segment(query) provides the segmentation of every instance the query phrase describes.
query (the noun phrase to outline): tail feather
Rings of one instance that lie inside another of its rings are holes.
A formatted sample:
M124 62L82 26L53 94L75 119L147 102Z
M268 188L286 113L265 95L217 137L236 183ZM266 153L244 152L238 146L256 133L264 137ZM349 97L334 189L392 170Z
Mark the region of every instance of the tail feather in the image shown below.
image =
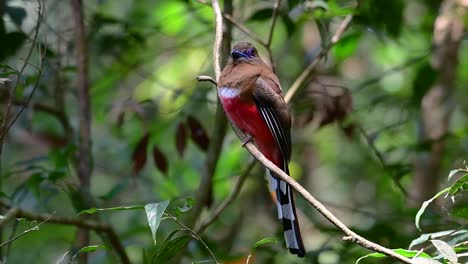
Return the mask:
M299 227L295 205L294 198L291 187L285 182L279 179L274 173L270 171L270 185L271 191L275 192L276 196L276 202L278 214L278 219L282 220L283 224L283 228L286 245L291 253L299 256L297 257L304 257L305 253L305 249L303 243Z

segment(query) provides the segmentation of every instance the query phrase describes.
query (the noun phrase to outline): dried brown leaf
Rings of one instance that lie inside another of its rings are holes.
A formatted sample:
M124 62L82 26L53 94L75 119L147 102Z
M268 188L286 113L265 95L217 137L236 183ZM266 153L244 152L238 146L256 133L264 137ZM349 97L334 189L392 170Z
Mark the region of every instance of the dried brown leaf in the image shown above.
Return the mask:
M187 116L187 121L189 126L191 139L195 142L195 144L203 150L207 152L209 144L209 139L207 134L206 131L198 120L192 116Z
M163 152L156 146L153 146L153 152L152 150L153 158L154 162L159 171L160 171L164 174L167 174L168 168L168 162L167 158Z
M149 140L149 135L147 132L139 141L134 150L132 155L133 169L135 173L139 173L142 170L146 163L147 159L147 147Z

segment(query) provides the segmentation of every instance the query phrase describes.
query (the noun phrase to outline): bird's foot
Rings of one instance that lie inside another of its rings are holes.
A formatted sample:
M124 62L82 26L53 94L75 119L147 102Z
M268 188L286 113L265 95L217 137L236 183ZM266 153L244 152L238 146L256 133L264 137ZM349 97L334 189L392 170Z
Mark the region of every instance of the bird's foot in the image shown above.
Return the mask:
M253 137L250 135L246 135L246 136L242 141L242 147L245 147L246 144L253 141Z

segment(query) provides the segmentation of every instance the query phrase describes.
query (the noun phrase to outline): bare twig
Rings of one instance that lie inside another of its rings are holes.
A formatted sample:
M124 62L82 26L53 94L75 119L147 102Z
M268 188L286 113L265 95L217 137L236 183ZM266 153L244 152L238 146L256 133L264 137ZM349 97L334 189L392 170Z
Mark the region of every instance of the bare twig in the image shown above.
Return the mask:
M216 86L217 86L217 82L210 76L202 75L198 76L197 77L197 81L204 82L202 81L206 81L210 82Z
M92 158L91 145L91 108L89 92L88 59L87 37L85 30L83 6L82 0L71 0L74 20L76 53L76 59L78 71L76 82L77 86L79 122L79 130L78 151L75 160L75 165L82 192L85 196L89 193L91 178L91 162ZM77 233L77 239L78 247L82 248L89 244L90 237L88 229L79 229ZM87 254L79 255L80 263L88 263ZM87 208L93 205L87 204Z
M347 235L342 239L351 241L363 247L373 251L382 253L404 263L415 264L412 260L396 253L389 249L368 240L358 235L350 229L335 216L321 203L297 182L285 173L264 156L253 144L249 142L245 146L248 151L267 168L277 174L279 178L280 178L289 184L293 188L321 214L334 225L345 233Z
M367 145L371 148L372 152L374 153L384 170L385 171L387 171L388 167L387 163L383 155L377 148L374 144L372 140L367 134L363 127L362 126L358 124L357 127L359 131L366 141ZM398 179L394 176L392 171L392 175L390 175L394 183L397 187L402 193L405 197L408 197L408 194L406 190Z
M219 263L216 258L215 256L208 246L196 232L190 228L185 225L181 222L175 217L168 213L165 213L168 217L179 225L183 228L191 233L193 237L199 241L205 248L208 252L215 263L216 264L218 264Z
M131 263L129 258L120 240L114 230L110 225L105 224L92 220L88 220L80 218L72 218L60 217L49 214L37 214L14 207L0 200L0 204L2 207L9 208L9 212L11 212L8 217L4 217L0 222L0 227L2 227L9 221L15 218L24 218L30 220L41 221L48 224L68 225L86 229L93 230L98 233L104 234L108 237L108 242L116 252L120 259L121 263L127 264Z
M28 229L24 231L20 234L12 238L7 241L0 243L0 248L9 244L13 242L23 236L29 233L34 231L38 231L40 226L50 220L53 216L53 214L52 214L47 218L45 219L41 222L33 227ZM18 212L17 210L16 212Z
M328 52L339 40L343 34L350 24L352 20L353 15L349 13L341 23L336 31L332 37L330 42L328 46L321 50L319 54L314 59L299 76L294 82L289 89L285 95L284 98L286 102L289 102L295 94L308 78L320 60L321 60L326 56Z
M11 89L7 104L4 119L0 131L1 132L0 141L2 143L7 133L23 112L26 106L22 107L16 115L8 125L8 118L11 107L15 99L14 92L17 88L23 75L24 71L29 63L33 50L36 45L40 27L42 19L42 3L38 0L38 16L35 29L32 43L25 60L18 74L17 80L15 86ZM29 103L37 88L42 72L42 62L44 58L40 53L40 64L38 67L34 67L38 70L38 76L31 92L26 100L26 105Z
M221 151L223 142L227 131L227 120L218 98L217 103L215 124L213 130L212 139L206 156L205 169L198 188L196 196L197 203L193 208L190 221L189 226L194 227L204 207L211 204L211 202L213 191L213 178ZM213 47L215 76L214 84L216 83L221 74L221 65L223 65L227 58L227 54L229 53L231 38L231 26L228 24L223 32L223 24L222 13L218 2L217 0L212 2L212 6L215 15L216 31L215 42ZM224 2L224 12L230 14L232 13L232 0L228 0Z
M276 21L278 16L281 0L276 0L273 7L272 19L271 22L270 29L267 41L267 46L269 47L271 44Z
M195 232L200 233L201 233L218 218L221 214L235 199L240 192L241 189L245 180L250 173L254 167L255 163L256 165L256 160L253 160L248 166L244 172L240 175L232 191L228 197L215 209L211 216L202 223L195 228Z
M216 26L215 39L213 51L214 68L215 72L215 78L217 82L221 74L221 66L220 57L223 35L223 25L222 14L221 9L217 0L213 0L212 3L213 10L215 15L215 22Z

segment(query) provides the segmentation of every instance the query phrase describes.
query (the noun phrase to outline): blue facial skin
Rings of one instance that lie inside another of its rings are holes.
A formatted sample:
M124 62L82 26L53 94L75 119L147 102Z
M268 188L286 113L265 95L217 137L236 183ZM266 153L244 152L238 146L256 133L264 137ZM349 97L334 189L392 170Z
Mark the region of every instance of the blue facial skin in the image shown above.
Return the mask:
M237 50L233 50L231 54L231 56L235 59L244 58L248 58L251 57L247 54Z
M232 58L235 59L242 59L240 58L250 59L254 57L254 49L251 48L246 51L248 52L244 52L237 50L233 50L231 53Z

